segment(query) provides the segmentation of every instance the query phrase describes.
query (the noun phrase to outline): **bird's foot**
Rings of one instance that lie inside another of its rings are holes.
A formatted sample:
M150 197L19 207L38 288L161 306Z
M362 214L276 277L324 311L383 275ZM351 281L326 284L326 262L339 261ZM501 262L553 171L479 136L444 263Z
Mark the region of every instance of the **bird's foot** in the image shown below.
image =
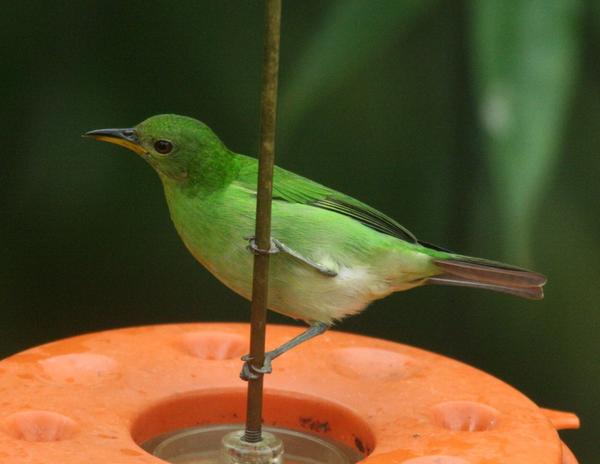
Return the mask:
M262 367L257 367L252 364L253 357L248 354L241 357L244 362L240 375L240 379L247 381L251 380L255 380L266 374L270 374L272 371L272 359L268 351L265 355Z
M277 240L271 238L270 249L268 250L262 249L258 247L255 236L248 236L243 238L248 241L247 249L254 254L259 255L269 255L279 253L281 249Z
M291 248L281 241L275 238L271 238L270 250L260 249L257 245L254 236L243 237L249 242L246 248L255 255L267 255L279 253L284 253L298 260L329 277L336 277L338 274L337 270L331 268L323 264L315 262L311 259L304 256L300 253Z

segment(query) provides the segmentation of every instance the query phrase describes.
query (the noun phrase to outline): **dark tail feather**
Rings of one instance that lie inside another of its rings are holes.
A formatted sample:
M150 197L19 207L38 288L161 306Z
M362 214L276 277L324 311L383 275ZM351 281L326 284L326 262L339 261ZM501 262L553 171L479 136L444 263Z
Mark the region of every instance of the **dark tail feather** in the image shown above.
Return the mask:
M440 259L433 262L444 272L427 280L428 284L459 286L487 289L530 299L543 299L543 286L547 281L543 275L520 268L482 259L465 257L454 259Z
M427 284L456 286L460 286L490 290L530 299L537 300L543 299L543 287L512 287L489 284L474 281L464 280L459 277L441 275L427 279Z

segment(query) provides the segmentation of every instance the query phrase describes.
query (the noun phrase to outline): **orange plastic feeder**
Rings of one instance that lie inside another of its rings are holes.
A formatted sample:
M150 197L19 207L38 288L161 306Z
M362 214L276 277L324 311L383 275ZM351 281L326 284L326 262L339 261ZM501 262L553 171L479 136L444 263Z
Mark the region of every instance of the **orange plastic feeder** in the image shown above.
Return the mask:
M130 328L77 336L24 351L0 362L0 462L4 464L158 463L165 462L141 449L140 444L166 433L194 426L243 423L245 411L245 383L237 378L241 365L239 357L247 351L249 327L244 324L180 324ZM266 378L264 425L301 431L345 444L371 464L577 464L576 459L559 438L556 430L579 427L578 418L573 414L542 409L512 387L491 376L459 362L420 349L383 340L336 332L330 332L287 353L275 362L274 373ZM268 345L273 348L300 332L298 327L268 326Z

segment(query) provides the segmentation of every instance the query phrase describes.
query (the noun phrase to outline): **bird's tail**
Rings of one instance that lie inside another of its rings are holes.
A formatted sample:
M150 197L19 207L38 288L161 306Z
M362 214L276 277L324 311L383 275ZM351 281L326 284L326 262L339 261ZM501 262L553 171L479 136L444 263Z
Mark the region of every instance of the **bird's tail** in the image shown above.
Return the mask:
M451 255L451 257L433 260L434 264L443 272L427 279L426 284L461 286L485 289L513 295L529 299L538 300L543 298L543 287L547 279L542 275L528 270L505 264L488 260L457 255Z

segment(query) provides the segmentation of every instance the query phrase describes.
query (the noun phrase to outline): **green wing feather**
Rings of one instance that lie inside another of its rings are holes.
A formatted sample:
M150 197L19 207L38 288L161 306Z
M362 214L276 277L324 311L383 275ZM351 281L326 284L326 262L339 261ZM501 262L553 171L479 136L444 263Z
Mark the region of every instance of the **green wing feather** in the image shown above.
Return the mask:
M498 262L456 254L435 245L416 239L413 234L391 218L361 202L339 192L275 166L274 174L273 193L273 200L304 204L328 210L350 217L375 230L417 245L419 251L427 253L434 258L433 263L439 268L439 273L431 276L423 282L427 284L439 284L472 287L497 291L531 299L543 299L543 286L547 279L542 275L524 269ZM239 155L240 169L236 183L247 190L255 192L258 166L257 160Z
M350 217L379 232L390 235L411 243L419 243L414 235L393 219L373 208L353 198L286 170L276 166L274 170L273 200L304 204L335 212ZM258 163L255 159L242 155L238 155L239 165L239 172L235 183L246 189L255 191L258 167Z

